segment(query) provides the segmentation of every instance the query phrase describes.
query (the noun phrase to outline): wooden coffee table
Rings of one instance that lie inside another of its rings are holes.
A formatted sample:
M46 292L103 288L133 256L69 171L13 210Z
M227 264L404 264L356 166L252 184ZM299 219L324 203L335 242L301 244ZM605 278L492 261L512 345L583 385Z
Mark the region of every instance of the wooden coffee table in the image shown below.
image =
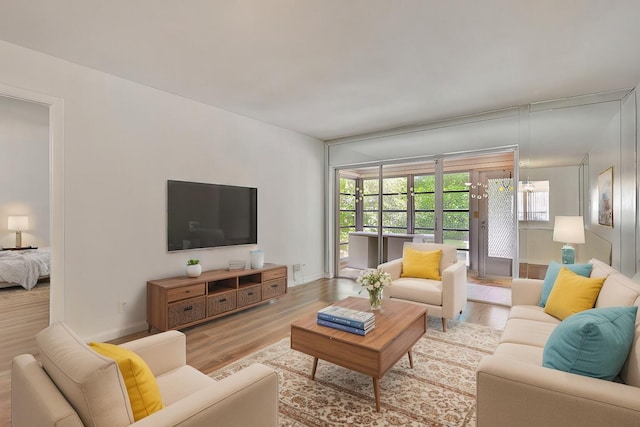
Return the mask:
M314 357L311 378L315 379L318 358L372 377L377 412L380 412L379 382L386 372L397 363L404 354L408 355L411 368L413 368L412 346L426 333L426 308L415 304L387 299L383 301L382 309L375 312L375 329L363 336L323 326L317 325L317 312L310 313L291 324L291 348ZM363 311L369 311L369 303L367 298L349 297L333 304Z

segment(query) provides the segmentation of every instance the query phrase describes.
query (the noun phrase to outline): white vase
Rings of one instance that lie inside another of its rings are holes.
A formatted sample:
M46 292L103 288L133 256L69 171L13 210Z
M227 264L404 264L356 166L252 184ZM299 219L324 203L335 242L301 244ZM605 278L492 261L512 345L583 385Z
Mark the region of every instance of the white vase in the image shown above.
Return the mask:
M186 273L187 277L198 277L200 276L202 272L202 268L200 264L196 264L192 265L187 265L186 269Z
M264 253L263 251L258 249L250 252L251 268L254 269L262 269L264 265Z

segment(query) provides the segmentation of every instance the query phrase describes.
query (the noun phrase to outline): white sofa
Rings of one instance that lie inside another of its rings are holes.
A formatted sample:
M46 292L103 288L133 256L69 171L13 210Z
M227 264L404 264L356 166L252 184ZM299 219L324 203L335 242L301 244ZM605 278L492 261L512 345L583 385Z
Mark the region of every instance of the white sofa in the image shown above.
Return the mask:
M403 250L409 247L419 251L428 251L443 250L439 269L442 281L409 277L401 277L403 262L402 258L383 263L378 267L389 273L393 282L391 286L385 288L383 295L386 298L402 300L420 304L426 306L428 315L442 318L443 331L446 331L446 319L453 319L461 313L467 301L467 273L466 262L457 260L457 248L451 245L428 243L405 242Z
M640 328L637 317L634 339L630 353L619 376L621 382L603 380L543 367L542 362L545 343L560 321L544 312L538 305L541 296L543 280L531 279L514 279L512 286L512 308L499 344L493 355L483 357L477 371L477 427L517 426L522 427L563 427L640 426ZM602 262L592 259L593 268L590 277L606 277L595 304L595 308L640 305L640 285Z
M277 373L264 365L255 364L218 382L186 364L186 336L179 331L169 331L132 341L121 345L142 357L156 378L164 408L135 422L124 383L116 362L97 353L81 340L63 323L58 322L39 333L36 338L42 365L30 354L21 354L13 359L11 379L11 414L13 427L54 426L66 427L81 426L98 426L113 427L133 425L138 426L274 426L278 426L278 384Z

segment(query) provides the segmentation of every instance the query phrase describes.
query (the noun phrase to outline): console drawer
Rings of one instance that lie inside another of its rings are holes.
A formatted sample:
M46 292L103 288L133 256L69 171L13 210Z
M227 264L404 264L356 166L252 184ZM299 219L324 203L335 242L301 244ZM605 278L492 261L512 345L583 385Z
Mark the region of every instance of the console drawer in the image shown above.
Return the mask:
M260 302L262 299L262 295L261 291L262 285L255 285L238 290L237 295L237 303L238 307L240 307Z
M203 283L198 284L169 289L167 291L167 302L169 303L189 298L205 295L205 284Z
M262 275L262 281L264 282L275 279L282 278L287 276L287 269L288 268L284 267L283 268L279 268L263 272Z
M218 314L223 313L227 311L234 310L237 306L237 295L235 290L226 292L213 295L208 297L208 316L214 316Z
M267 282L263 283L262 288L262 296L264 300L276 297L285 293L286 287L286 278L279 278L281 279L274 280Z
M168 309L168 327L171 329L199 320L206 318L206 307L205 296L197 298L191 299L171 304Z

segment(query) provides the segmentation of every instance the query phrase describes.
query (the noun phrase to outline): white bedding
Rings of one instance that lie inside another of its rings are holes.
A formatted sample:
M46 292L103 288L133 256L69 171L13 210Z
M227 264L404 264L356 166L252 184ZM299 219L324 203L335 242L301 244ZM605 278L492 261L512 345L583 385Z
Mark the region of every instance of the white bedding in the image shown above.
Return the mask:
M19 251L0 251L0 282L5 282L20 285L26 289L31 289L36 285L39 278L50 274L50 253L48 248L43 249Z

